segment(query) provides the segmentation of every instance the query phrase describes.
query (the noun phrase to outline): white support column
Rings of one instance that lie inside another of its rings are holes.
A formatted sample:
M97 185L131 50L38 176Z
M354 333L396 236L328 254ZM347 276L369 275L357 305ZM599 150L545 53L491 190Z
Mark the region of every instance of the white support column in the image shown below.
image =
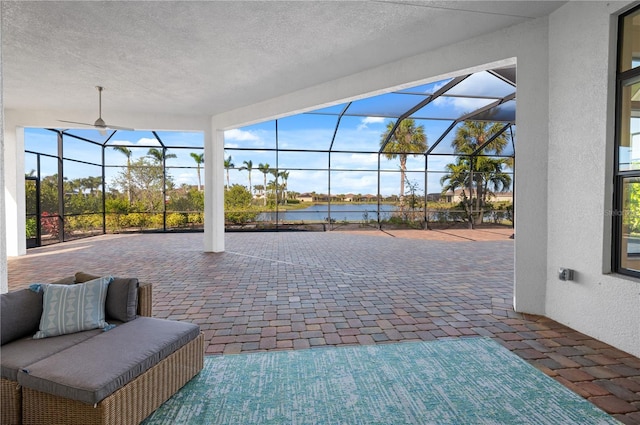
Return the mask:
M224 160L224 132L213 127L211 132L205 133L204 174L205 208L204 227L204 252L220 252L224 251L224 170L223 166Z
M548 158L549 87L548 70L548 31L545 26L536 32L531 32L527 48L517 57L517 136L515 178L515 249L514 309L519 312L542 315L546 314L545 307L546 291L548 209L547 211L548 188L547 184Z
M3 163L5 218L4 216L6 249L7 256L17 256L26 254L26 242L25 223L26 219L24 165L24 128L11 124L11 119L8 119L8 126L5 121L3 132L4 140L4 154Z

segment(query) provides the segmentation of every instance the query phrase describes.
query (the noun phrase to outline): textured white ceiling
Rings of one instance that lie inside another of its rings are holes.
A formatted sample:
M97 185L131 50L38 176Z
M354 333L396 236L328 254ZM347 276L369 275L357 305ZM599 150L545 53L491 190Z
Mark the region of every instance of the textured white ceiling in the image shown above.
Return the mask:
M8 109L83 110L97 108L96 85L106 86L102 105L105 111L116 108L122 111L186 115L213 115L322 83L545 15L559 7L564 2L524 1L461 2L451 1L282 1L142 2L2 2L2 60L4 83L4 107Z

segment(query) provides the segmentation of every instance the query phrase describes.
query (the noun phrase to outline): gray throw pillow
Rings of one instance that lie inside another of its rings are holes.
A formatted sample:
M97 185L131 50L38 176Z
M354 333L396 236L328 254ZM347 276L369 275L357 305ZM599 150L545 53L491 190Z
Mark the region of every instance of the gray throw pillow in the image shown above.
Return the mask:
M137 317L138 290L139 282L137 278L123 278L115 277L109 286L105 306L107 320L116 320L122 322L129 322ZM80 283L95 279L97 276L92 275L78 271L75 276L76 282Z
M139 283L137 278L115 278L109 287L106 303L106 313L109 318L123 322L127 322L136 318L137 316L138 290Z
M57 284L74 284L76 283L75 278L75 276L71 276L61 279L57 280L50 283Z
M43 295L42 291L37 293L29 289L15 291L6 293L0 295L0 346L18 339L35 334L38 329L43 309Z

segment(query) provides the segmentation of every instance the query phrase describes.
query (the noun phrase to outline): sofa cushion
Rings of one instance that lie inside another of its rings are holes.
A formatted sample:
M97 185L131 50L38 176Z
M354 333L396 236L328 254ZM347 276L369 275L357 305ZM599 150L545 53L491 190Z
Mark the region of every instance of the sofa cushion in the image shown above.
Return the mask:
M79 283L83 283L92 280L94 280L100 276L90 274L88 273L80 272L76 272L74 278L75 278L75 282Z
M41 360L51 355L73 346L94 336L104 332L100 329L93 330L48 338L42 339L33 339L31 334L27 337L12 341L12 342L2 346L0 360L0 369L1 377L9 380L16 381L19 370L31 364Z
M137 278L125 278L115 277L109 286L106 300L105 311L107 320L117 320L123 322L127 322L136 318L137 316L138 290L139 283ZM75 274L75 281L80 283L96 279L99 277L83 272L79 272Z
M0 345L4 345L7 343L26 336L32 336L38 329L43 309L43 294L28 289L24 289L2 294L0 296Z
M43 299L43 309L38 332L34 335L34 339L38 339L99 328L105 328L109 325L105 322L105 303L108 286L113 277L104 277L81 284L71 285L59 285L55 284L41 285L44 292Z
M199 326L189 323L154 318L140 317L132 321L123 324L108 332L100 334L79 344L32 364L18 372L18 382L25 387L50 394L91 404L96 404L198 336L200 332Z

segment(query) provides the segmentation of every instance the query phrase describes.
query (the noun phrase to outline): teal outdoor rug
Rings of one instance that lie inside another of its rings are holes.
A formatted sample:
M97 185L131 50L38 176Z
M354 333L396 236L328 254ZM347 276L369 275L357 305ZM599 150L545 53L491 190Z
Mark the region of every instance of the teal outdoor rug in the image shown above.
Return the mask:
M245 425L250 424L463 424L613 424L618 422L593 405L490 339L484 338L465 338L426 342L412 342L366 346L357 346L243 354L206 357L204 370L146 420L144 425L209 424Z

